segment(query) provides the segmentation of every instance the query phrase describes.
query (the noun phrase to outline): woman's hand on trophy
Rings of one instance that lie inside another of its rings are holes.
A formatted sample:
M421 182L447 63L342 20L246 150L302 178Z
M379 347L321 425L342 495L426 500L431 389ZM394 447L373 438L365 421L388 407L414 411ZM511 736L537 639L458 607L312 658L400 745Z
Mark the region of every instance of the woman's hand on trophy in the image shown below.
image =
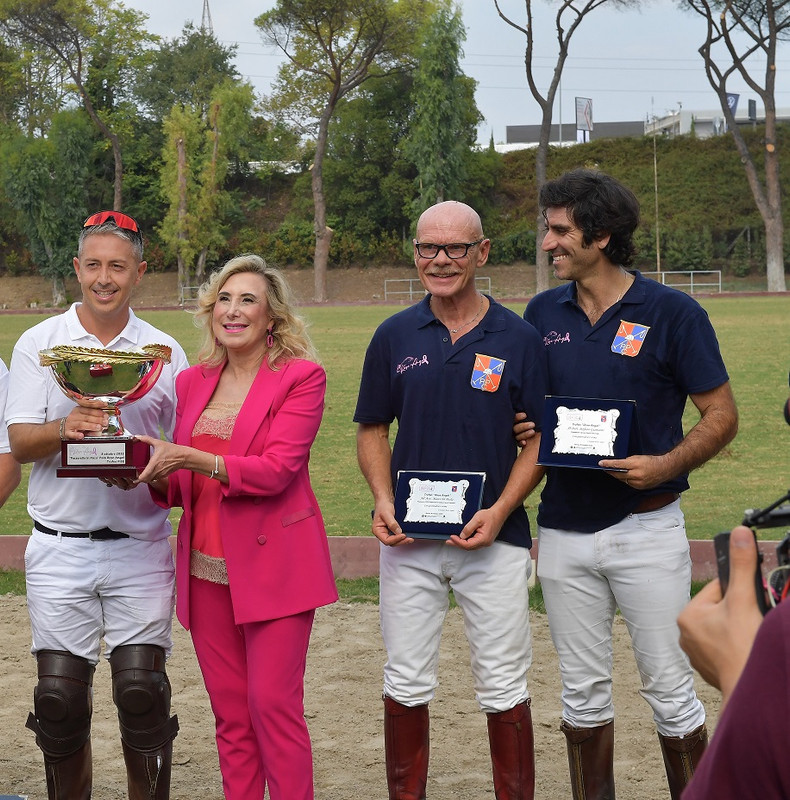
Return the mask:
M191 448L184 447L164 440L138 434L135 438L151 446L151 453L148 463L143 471L139 474L136 483L146 483L162 493L166 493L167 480L168 476L179 469L184 468L187 454Z

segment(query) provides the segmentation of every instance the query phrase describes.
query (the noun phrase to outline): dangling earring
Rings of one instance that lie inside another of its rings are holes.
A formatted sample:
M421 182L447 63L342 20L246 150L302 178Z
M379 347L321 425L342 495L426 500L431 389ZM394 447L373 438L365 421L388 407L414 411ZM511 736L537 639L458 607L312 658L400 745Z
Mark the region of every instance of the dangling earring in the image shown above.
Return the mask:
M270 349L274 346L273 331L273 325L267 329L267 334L266 343L268 348Z

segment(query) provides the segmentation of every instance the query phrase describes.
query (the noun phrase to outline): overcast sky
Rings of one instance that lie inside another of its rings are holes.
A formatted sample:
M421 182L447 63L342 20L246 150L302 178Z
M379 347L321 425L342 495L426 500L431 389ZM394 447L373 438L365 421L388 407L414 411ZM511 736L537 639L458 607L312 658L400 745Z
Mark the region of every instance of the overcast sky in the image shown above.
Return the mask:
M591 13L573 35L554 112L554 123L575 127L575 97L591 98L594 122L641 120L679 109L710 112L718 108L717 99L707 81L698 49L705 34L704 20L695 14L680 11L672 0L645 1L642 11L619 11L605 7ZM506 141L506 126L540 123L540 110L527 88L524 65L525 37L499 18L492 0L461 0L467 34L462 65L464 72L478 82L476 101L485 119L478 132L479 140L486 145L492 133L496 143ZM263 43L253 21L258 14L275 6L274 0L209 0L214 33L224 44L238 44L236 66L261 94L267 93L281 59L277 52ZM126 0L125 4L149 15L148 30L170 39L178 35L188 19L200 26L204 0ZM557 3L536 2L536 79L545 94L556 61L557 37L551 10ZM783 44L778 54L777 107L790 108L790 44ZM522 26L525 21L525 0L500 0L500 7ZM747 99L758 99L739 79L727 84L730 91L740 94L739 108L745 108Z

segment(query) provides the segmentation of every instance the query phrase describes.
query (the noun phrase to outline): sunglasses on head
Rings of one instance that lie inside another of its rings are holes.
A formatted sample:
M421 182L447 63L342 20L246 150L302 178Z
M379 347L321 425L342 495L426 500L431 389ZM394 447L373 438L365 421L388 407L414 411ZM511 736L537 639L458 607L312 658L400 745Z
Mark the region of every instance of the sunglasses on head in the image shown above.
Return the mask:
M85 221L83 225L84 228L101 225L111 219L117 227L131 231L136 233L140 233L138 225L133 218L125 214L114 211L102 211L91 215Z

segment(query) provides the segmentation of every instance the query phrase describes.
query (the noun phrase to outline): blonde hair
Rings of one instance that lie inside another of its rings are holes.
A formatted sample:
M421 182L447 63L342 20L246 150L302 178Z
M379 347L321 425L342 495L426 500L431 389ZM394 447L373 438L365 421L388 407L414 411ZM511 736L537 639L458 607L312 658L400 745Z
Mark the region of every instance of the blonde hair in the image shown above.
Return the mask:
M208 366L218 366L227 359L226 347L218 342L213 332L212 321L214 307L221 289L231 276L242 273L250 273L262 276L266 286L265 294L271 321L273 344L267 351L267 360L270 368L277 369L289 359L300 358L319 363L318 355L307 332L305 321L295 312L292 292L282 273L277 269L266 264L263 258L254 254L243 254L228 261L222 269L212 274L207 282L200 287L197 300L198 306L194 319L195 325L203 330L204 338L198 356L201 363Z

